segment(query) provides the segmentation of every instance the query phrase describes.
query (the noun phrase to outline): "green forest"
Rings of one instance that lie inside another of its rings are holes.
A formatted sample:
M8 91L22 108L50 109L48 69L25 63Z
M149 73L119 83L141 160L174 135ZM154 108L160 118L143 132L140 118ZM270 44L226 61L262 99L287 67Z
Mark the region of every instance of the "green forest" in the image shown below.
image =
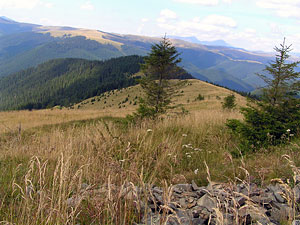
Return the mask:
M132 75L140 71L140 65L144 59L140 56L126 56L103 61L91 61L83 59L57 59L51 60L36 67L21 71L6 77L0 78L0 110L39 109L50 108L58 105L68 107L83 100L111 90L123 88L137 84L138 77ZM194 78L182 69L174 78Z

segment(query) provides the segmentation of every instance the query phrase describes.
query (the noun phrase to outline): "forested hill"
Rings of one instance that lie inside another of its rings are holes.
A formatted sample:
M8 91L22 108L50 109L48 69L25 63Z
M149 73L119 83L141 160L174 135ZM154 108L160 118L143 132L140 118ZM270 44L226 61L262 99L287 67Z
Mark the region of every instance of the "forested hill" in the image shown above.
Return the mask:
M103 61L91 61L83 59L55 59L39 65L39 66L22 71L0 79L0 110L25 109L37 109L53 107L57 105L68 106L88 98L110 90L124 88L136 84L136 76L130 76L140 71L140 63L143 63L143 57L139 56L126 56ZM191 75L185 72L180 78L192 78Z
M31 68L0 79L0 110L17 109L37 109L51 107L58 105L67 106L85 99L102 93L109 90L125 87L135 84L135 80L129 76L140 71L140 65L143 61L143 58L139 56L128 56L102 61L92 61L81 59L57 59L49 61L40 65L35 68Z

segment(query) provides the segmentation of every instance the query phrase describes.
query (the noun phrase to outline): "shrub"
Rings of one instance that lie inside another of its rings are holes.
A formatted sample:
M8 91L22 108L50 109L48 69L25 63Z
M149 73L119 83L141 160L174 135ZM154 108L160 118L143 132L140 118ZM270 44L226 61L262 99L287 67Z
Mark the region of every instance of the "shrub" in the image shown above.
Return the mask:
M224 102L222 102L222 105L223 109L234 109L236 106L236 102L235 104L236 98L234 94L230 94L232 95L229 95L224 98Z
M200 101L204 100L204 95L203 97L200 93L196 98L195 100L198 101Z

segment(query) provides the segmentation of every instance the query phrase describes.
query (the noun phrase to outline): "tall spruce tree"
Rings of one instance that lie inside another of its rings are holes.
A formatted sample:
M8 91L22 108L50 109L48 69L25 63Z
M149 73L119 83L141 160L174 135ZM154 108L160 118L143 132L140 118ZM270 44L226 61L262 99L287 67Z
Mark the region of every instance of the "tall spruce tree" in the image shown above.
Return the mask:
M300 99L296 97L300 89L300 72L294 72L299 62L288 62L291 45L287 46L284 40L280 47L275 47L276 55L275 61L266 66L265 71L268 75L256 74L264 80L267 86L263 90L262 100L241 109L241 111L244 116L244 121L230 120L227 122L227 126L240 136L243 149L243 151L255 150L261 147L266 147L269 145L275 145L284 143L292 137L299 135L300 131L300 107L299 109Z
M143 74L144 72L144 77L140 81L141 86L145 94L145 97L141 99L137 114L141 117L155 118L159 115L166 112L170 108L170 104L173 97L177 95L178 89L184 82L172 82L169 80L175 76L180 71L180 67L178 65L181 61L179 54L177 50L165 36L161 41L157 44L152 45L150 53L145 58L145 63L141 66Z
M264 102L273 106L279 106L283 104L283 103L292 99L297 95L297 93L300 89L300 81L296 79L300 77L300 73L295 71L295 69L300 62L286 62L290 57L289 53L292 51L291 46L285 45L285 38L283 42L284 43L280 44L280 48L276 47L274 49L276 52L276 57L274 61L265 67L264 71L269 75L261 74L256 74L261 78L262 78L267 85L263 90L263 100Z

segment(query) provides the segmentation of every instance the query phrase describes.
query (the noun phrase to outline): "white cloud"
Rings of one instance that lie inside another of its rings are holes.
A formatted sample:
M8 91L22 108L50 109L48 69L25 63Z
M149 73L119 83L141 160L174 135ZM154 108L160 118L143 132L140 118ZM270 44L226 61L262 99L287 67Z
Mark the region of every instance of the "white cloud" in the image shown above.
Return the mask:
M194 4L208 6L215 6L219 4L220 2L219 0L174 0L172 1L178 2L190 4ZM221 0L221 2L227 3L232 3L232 0Z
M165 9L160 12L160 16L168 19L175 19L177 18L177 14L173 11L168 9Z
M39 0L0 0L0 9L32 9L38 6L40 6L48 8L51 8L55 5L52 3Z
M40 0L0 0L0 9L12 8L19 9L32 9L37 6L40 2Z
M179 35L183 34L188 35L193 35L199 33L215 33L222 34L227 33L234 29L237 25L236 21L229 17L227 17L219 15L210 15L206 17L201 19L200 17L194 17L193 19L189 20L174 21L158 19L158 24L160 27L170 31Z
M47 8L53 8L54 4L49 2L46 2L42 4Z
M236 21L229 17L224 16L220 15L217 15L213 14L215 15L210 15L203 19L202 22L202 23L210 25L222 26L229 27L236 27L237 25Z
M299 14L300 8L300 0L260 0L256 2L256 4L257 6L262 8L269 9L275 12L278 16L283 17L289 18L290 17L296 18L300 18L300 12Z
M142 18L141 21L141 23L137 29L137 33L140 34L144 33L143 32L144 26L145 28L145 23L147 23L151 20L148 18Z
M165 10L161 10L160 15L160 17L156 20L160 23L166 23L172 20L173 20L177 19L177 15L174 11L167 9L163 9Z
M217 5L219 2L219 0L175 0L173 1L184 3L193 4L197 4L201 5L210 6Z
M143 23L149 22L150 21L149 18L142 18L141 21Z
M89 1L86 2L79 7L83 10L87 10L91 11L94 10L94 5Z

